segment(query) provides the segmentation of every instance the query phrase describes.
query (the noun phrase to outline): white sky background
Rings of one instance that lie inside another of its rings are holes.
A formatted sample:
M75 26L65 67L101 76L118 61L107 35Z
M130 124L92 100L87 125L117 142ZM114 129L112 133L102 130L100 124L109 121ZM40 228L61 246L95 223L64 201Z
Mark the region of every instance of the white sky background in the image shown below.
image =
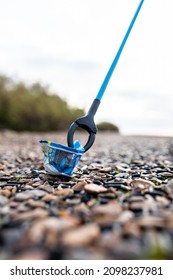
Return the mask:
M38 81L50 86L50 89L57 92L71 104L88 110L99 89L107 71L118 49L136 9L139 4L140 0L4 0L0 0L0 73L7 75L15 79L30 82ZM140 134L173 135L173 38L173 0L145 0L119 61L107 88L96 116L95 121L111 121L118 125L123 134Z

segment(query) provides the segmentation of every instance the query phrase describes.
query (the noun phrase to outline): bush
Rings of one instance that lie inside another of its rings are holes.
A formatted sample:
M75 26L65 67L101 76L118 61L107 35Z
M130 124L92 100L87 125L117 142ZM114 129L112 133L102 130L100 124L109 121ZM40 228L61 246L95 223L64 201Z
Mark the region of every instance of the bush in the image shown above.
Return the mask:
M0 76L0 128L5 128L20 131L26 130L31 131L47 131L62 130L67 129L72 122L77 118L84 115L84 111L80 109L70 107L66 101L61 98L58 94L51 93L48 88L43 86L39 82L28 86L25 83L21 82L16 83L7 77L3 76Z
M98 131L113 131L117 133L119 133L119 128L115 125L109 122L101 122L97 124Z

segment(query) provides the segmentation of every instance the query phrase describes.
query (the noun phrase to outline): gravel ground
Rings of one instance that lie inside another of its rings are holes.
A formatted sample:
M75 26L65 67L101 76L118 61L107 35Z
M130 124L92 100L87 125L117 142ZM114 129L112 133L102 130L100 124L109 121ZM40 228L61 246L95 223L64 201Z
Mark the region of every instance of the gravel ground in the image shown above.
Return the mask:
M121 136L111 133L98 133L93 147L83 155L72 178L48 175L44 170L42 163L43 155L38 141L44 139L66 144L66 133L48 134L16 133L8 131L0 132L0 259L83 259L173 259L173 139L157 137L129 137ZM79 140L83 141L84 136L80 133Z

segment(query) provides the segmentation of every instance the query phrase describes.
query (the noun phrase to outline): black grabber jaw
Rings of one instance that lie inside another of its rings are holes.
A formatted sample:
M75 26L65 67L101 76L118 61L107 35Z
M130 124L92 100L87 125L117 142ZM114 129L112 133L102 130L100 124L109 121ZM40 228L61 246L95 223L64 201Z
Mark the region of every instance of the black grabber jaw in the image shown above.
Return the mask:
M82 117L77 119L74 123L72 123L68 131L67 140L68 145L69 147L73 147L73 137L76 130L79 127L87 131L89 134L88 140L85 146L84 147L85 152L92 146L95 140L95 136L97 132L97 128L94 122L94 116L100 104L100 100L95 98L88 112L85 116Z

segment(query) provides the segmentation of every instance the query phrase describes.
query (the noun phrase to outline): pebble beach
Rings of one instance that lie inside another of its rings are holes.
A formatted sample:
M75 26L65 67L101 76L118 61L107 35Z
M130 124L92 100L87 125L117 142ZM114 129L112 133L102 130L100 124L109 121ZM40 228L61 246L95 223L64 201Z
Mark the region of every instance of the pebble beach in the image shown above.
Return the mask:
M18 133L4 130L0 135L0 260L21 260L70 259L74 260L129 259L173 259L173 138L169 137L123 136L112 133L98 133L93 147L81 157L72 177L58 176L52 176L47 174L43 166L43 156L39 142L42 138L66 145L66 133ZM78 136L82 142L84 137L82 133Z

